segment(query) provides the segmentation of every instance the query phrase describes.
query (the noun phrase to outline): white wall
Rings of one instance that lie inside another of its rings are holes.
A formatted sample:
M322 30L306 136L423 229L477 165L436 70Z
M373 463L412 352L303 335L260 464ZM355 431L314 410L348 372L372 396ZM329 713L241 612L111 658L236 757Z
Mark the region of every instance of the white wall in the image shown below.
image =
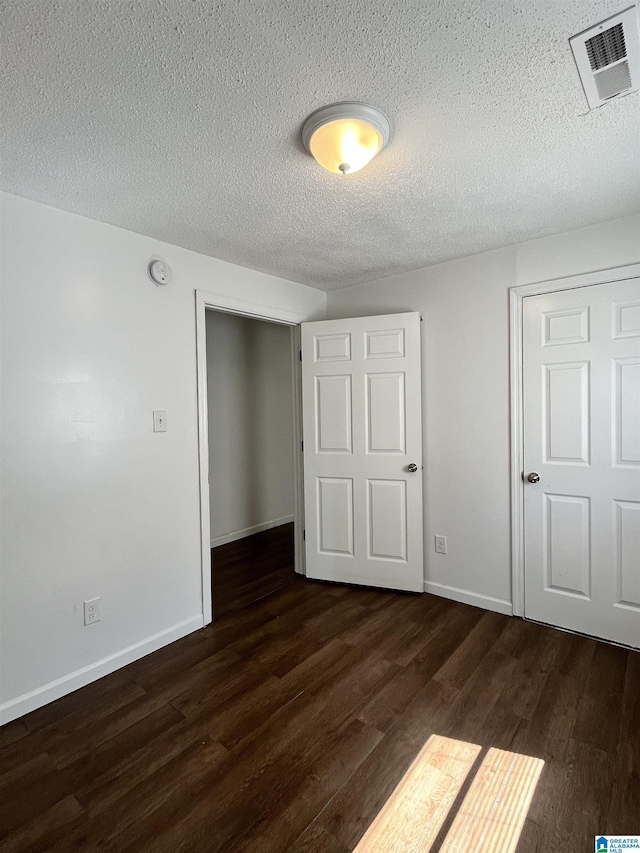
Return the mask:
M1 194L2 416L0 631L0 713L4 722L90 681L202 625L199 509L194 288L298 312L313 320L323 317L327 297L317 290L243 268L7 194ZM166 288L156 288L145 275L149 258L160 253L173 268L174 282ZM95 596L102 597L102 622L84 628L81 602ZM167 409L168 433L152 433L152 409Z
M209 436L209 462L211 545L215 546L293 519L294 507L293 478L293 409L291 327L213 311L206 311Z
M328 314L332 318L418 310L423 314L423 383L425 486L425 548L427 589L510 613L511 596L509 446L509 362L508 287L640 262L640 217L633 216L352 287L329 293ZM448 555L434 554L433 538L436 534L448 536Z

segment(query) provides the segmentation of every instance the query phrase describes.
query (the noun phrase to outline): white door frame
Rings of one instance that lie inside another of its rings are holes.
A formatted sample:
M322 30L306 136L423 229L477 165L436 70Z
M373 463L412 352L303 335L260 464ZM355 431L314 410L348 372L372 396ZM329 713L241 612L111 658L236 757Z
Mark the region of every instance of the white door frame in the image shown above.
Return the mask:
M524 553L524 483L522 478L524 461L523 398L523 301L525 297L613 282L640 276L640 263L590 273L518 286L510 288L510 406L511 460L511 524L512 556L512 595L513 615L525 617L524 587L525 570Z
M206 330L206 309L282 324L292 328L291 341L293 404L292 410L294 450L293 459L294 481L294 567L296 572L304 575L303 518L303 492L301 446L301 396L300 392L301 374L299 357L299 324L308 319L307 315L258 303L225 296L213 292L195 290L198 429L200 509L202 587L202 607L204 626L213 621L212 592L210 522L208 415Z

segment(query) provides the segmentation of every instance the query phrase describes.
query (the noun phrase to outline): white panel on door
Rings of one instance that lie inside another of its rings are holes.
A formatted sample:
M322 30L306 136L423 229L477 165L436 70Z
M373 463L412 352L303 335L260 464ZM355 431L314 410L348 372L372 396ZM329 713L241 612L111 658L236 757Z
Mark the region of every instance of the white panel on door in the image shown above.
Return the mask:
M351 359L351 336L348 332L330 335L318 335L314 337L314 356L315 362L348 361Z
M546 590L586 597L590 596L591 555L590 538L590 499L585 497L569 495L545 494L544 529L546 573Z
M614 462L615 466L640 466L640 358L630 357L614 360L614 389L613 426Z
M318 453L352 453L352 423L351 414L352 400L350 375L337 375L326 376L316 376L316 402L315 406L316 418L316 448Z
M369 331L365 332L365 338L366 342L365 351L367 359L383 357L385 358L394 357L404 357L405 353L405 336L404 329L394 329L390 330L382 329L384 330Z
M615 501L615 533L618 586L617 605L640 609L640 502L628 501Z
M545 461L550 463L571 464L589 464L589 363L585 362L548 364L544 366L545 378Z
M325 554L348 556L353 556L353 480L345 478L317 478L318 542L318 553Z
M405 420L406 416L405 393L405 373L366 374L366 393L367 403L366 407L367 427L367 453L405 454L406 437Z
M613 338L640 337L640 302L635 301L620 303L613 303L612 307L613 319Z
M368 480L367 509L367 523L368 557L373 558L406 562L407 546L406 481L378 480Z
M570 343L589 342L589 307L585 307L546 312L542 312L543 334L543 346L564 345Z

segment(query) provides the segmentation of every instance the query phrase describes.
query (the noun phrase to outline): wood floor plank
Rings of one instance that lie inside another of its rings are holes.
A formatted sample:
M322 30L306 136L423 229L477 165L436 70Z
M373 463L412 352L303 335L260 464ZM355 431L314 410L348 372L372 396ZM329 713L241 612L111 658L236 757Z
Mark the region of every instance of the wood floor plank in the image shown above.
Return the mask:
M25 737L29 734L29 730L26 726L23 720L15 720L1 727L0 728L0 749L13 743Z
M324 829L314 822L301 835L287 850L287 853L348 853L348 848L339 841Z
M592 846L594 837L603 833L607 823L614 768L608 753L581 741L571 740L568 746L566 761L563 768L562 780L556 791L557 801L555 805L557 816L553 824L547 827L544 839L548 849L572 850L576 848L588 849L587 842Z
M421 667L413 663L401 670L381 691L376 694L362 711L359 718L364 722L383 731L387 731L428 681Z
M560 632L540 628L536 625L536 631L528 635L524 647L516 647L512 656L517 659L517 664L511 677L500 697L499 702L500 709L526 720L530 720L538 703L549 673L559 652L562 636Z
M352 601L348 595L336 598L334 606L330 609L319 615L307 620L305 624L315 637L322 642L327 642L339 634L344 640L344 632L352 629L354 625L361 621L364 622L375 617L374 612L370 611L357 601Z
M568 676L582 684L587 680L593 656L598 645L597 641L567 633L563 633L560 650L554 668L559 675Z
M126 667L67 695L56 701L48 704L26 715L21 720L30 733L40 730L83 708L88 709L93 705L116 691L125 691L134 687L134 679L130 669Z
M524 744L528 735L529 721L507 710L501 696L477 732L476 740L486 747L493 747L504 750L520 752L524 750Z
M93 779L100 779L102 775L154 741L163 734L172 731L184 721L184 717L170 705L164 705L118 734L78 757L74 762L65 766L61 777L68 780L72 790L78 792Z
M20 828L9 834L2 839L2 847L3 853L39 853L48 847L64 838L87 817L74 795L68 795L30 821L23 824Z
M524 823L519 842L516 848L516 853L548 853L544 846L545 842L544 835L544 829L534 822L527 818Z
M433 634L425 645L416 655L414 660L420 667L424 675L432 678L445 664L448 659L453 655L470 632L476 628L482 618L483 612L477 608L464 605L459 605L454 611L450 612L438 631ZM453 689L458 689L451 685Z
M616 753L614 771L614 780L611 792L606 834L637 834L637 829L631 828L638 825L637 817L640 813L640 653L630 651L627 663L625 686L622 701L619 741Z
M577 715L572 737L614 754L617 747L622 711L622 697L629 651L600 643L595 649L584 690L580 698Z
M466 740L473 740L478 734L510 680L517 663L515 659L492 651L487 653L468 680L464 683L455 699L452 703L443 734Z
M620 743L626 742L635 750L640 762L640 652L629 652L625 677L625 683L623 696L620 729Z
M423 619L416 623L416 631L399 640L396 644L390 647L388 653L389 659L402 666L408 666L433 638L439 632L455 623L455 615L472 609L446 599L438 599L432 607L425 612ZM482 614L478 613L478 620Z
M175 761L181 754L196 750L198 744L203 745L211 739L200 722L192 723L185 720L165 732L149 739L148 743L112 765L109 769L87 781L76 789L76 796L91 818L113 806L119 800L128 797L130 791L161 769Z
M81 707L40 728L28 737L15 742L0 750L0 776L16 766L45 751L51 752L56 749L64 750L67 743L72 751L78 747L78 741L84 737L101 731L104 721L125 708L145 697L145 691L134 682L128 681L87 707Z
M140 831L149 818L162 820L164 814L168 813L176 800L182 801L204 779L208 778L219 764L223 762L228 754L224 747L207 738L180 752L172 761L161 767L130 790L126 796L118 799L108 808L101 811L94 819L83 824L66 841L72 850L81 850L103 844L113 844L118 849L125 849L132 844L139 850L144 848L145 840ZM176 778L180 778L180 784L176 786Z
M23 777L4 787L0 801L0 838L11 833L24 824L34 820L40 814L48 810L62 799L73 794L73 788L69 779L61 775L51 760L39 767L36 777L33 766L39 759L35 759L27 763L28 773Z
M76 730L71 737L60 739L47 747L47 752L54 760L58 768L63 769L102 750L112 739L126 737L126 732L137 724L147 721L164 708L167 703L163 697L156 697L145 695L116 710L101 720L100 725L86 725Z
M508 618L496 613L485 612L477 624L469 633L438 671L434 675L435 680L459 689L463 686L474 672L486 654L493 646L506 626Z
M560 762L564 761L576 717L581 691L581 684L573 678L559 674L554 671L549 674L531 719L523 746L525 752L542 758L546 761L555 760Z
M196 688L200 681L211 681L217 678L219 672L229 669L239 662L240 656L227 648L218 651L216 644L210 645L202 641L198 646L193 646L176 655L174 660L166 660L155 666L150 667L136 676L135 680L148 694L157 696L165 690L167 698L172 698L188 690Z
M250 832L250 837L242 845L245 853L261 853L266 850L273 851L285 851L300 834L302 830L311 824L327 803L357 769L382 739L383 733L355 719L336 732L332 741L318 745L308 757L309 766L313 766L313 772L306 774L291 796L283 803L281 808L273 809L270 805L266 813Z
M613 784L611 788L607 817L604 832L608 834L622 835L627 834L638 834L638 815L640 815L640 765L638 744L633 744L629 741L622 741L619 746L613 770Z
M268 672L261 668L250 664L246 666L233 666L218 674L217 678L201 683L189 690L182 692L170 700L173 707L189 719L193 719L209 717L219 708L237 697L274 678Z

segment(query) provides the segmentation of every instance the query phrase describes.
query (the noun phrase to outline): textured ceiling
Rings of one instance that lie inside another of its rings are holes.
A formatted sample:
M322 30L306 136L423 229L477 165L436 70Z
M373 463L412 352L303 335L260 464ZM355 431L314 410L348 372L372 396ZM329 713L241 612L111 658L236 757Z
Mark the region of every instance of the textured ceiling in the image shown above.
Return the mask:
M638 92L588 113L567 37L628 6L628 0L467 0L281 0L210 2L203 0L2 0L2 185L7 191L240 264L328 290L632 213L640 207ZM300 126L311 110L340 99L372 102L390 118L393 132L388 147L362 172L344 177L326 173L301 149Z

